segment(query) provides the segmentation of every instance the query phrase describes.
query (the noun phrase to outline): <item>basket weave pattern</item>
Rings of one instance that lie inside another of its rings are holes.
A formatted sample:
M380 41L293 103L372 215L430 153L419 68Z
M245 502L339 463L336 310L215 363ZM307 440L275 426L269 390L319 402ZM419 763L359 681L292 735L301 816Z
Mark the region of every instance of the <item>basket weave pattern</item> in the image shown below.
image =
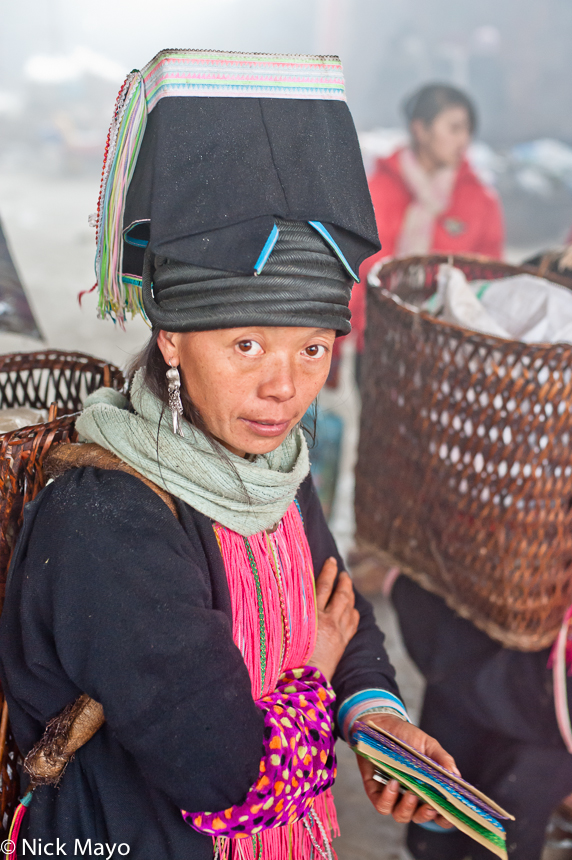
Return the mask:
M55 403L60 410L71 413L44 423L0 434L0 612L4 598L7 572L17 536L22 523L24 505L33 499L45 484L42 465L46 456L54 444L76 440L74 425L83 399L88 393L103 385L123 389L124 377L118 368L86 355L59 352L0 355L0 407L27 406L46 410ZM6 703L0 690L0 837L6 837L18 799L19 783L17 767L20 757L10 726Z
M119 389L124 385L123 375L119 369L85 354L51 351L0 355L0 409L23 406L39 409L46 408L57 402L59 412L78 412L86 396L101 386L112 386Z
M435 319L396 298L429 297L435 290L438 265L451 258L435 256L392 261L378 272L381 288L369 287L367 342L359 458L356 476L356 515L359 542L389 553L409 577L446 600L454 610L507 647L528 651L539 650L553 643L572 595L572 345L529 345L476 333ZM470 279L503 277L523 270L503 264L456 257L452 260Z

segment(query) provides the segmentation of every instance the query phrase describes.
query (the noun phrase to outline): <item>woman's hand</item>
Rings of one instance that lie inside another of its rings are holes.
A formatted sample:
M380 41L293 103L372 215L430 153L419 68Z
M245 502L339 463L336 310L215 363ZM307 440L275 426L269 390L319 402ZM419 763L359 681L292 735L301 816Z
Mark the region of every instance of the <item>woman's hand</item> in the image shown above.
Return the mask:
M308 664L317 667L330 682L347 645L356 632L360 617L358 611L354 608L355 598L351 579L345 570L341 572L335 589L333 588L338 569L336 559L332 557L325 562L321 572L316 581L316 597L318 620L318 627L316 645Z
M413 821L418 824L433 821L443 827L450 828L451 824L426 803L422 803L413 793L406 791L401 797L397 780L392 780L385 786L373 779L375 768L373 763L357 754L358 763L367 796L381 815L391 815L398 823L407 823ZM373 715L364 718L399 738L448 770L460 776L454 760L441 746L437 741L415 726L395 716L384 714Z

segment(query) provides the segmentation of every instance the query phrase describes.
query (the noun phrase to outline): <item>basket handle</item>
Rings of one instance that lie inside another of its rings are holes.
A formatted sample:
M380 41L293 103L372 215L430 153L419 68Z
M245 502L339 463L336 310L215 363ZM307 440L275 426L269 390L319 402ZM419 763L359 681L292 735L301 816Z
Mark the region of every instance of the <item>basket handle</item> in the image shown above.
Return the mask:
M6 742L8 729L8 706L5 698L4 697L2 708L0 722L0 761L4 761L4 750Z

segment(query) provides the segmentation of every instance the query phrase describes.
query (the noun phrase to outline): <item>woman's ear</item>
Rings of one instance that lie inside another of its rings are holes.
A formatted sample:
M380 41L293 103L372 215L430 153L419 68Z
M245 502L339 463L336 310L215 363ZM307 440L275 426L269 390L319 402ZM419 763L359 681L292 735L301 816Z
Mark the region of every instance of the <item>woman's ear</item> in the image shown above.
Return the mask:
M160 329L157 339L157 344L167 365L175 367L180 364L180 359L178 347L178 342L179 338L178 333L168 332Z

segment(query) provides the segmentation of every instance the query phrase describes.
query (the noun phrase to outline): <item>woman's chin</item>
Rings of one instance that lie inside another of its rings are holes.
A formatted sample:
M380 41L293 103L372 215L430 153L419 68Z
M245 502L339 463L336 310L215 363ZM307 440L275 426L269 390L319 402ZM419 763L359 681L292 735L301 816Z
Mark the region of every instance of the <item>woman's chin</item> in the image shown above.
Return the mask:
M260 455L269 453L275 450L283 443L289 432L285 432L278 437L257 437L252 434L249 439L244 441L244 450L251 455Z
M290 432L290 428L278 435L261 435L252 431L243 433L233 441L232 446L235 451L243 452L243 456L254 455L261 455L269 453L277 449L284 441Z

